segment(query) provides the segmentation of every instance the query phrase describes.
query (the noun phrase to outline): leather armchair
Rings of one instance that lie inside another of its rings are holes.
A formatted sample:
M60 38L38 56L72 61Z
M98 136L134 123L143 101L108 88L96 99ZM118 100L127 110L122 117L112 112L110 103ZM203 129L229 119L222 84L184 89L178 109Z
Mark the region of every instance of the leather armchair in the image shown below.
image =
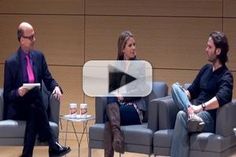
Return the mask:
M153 134L156 130L158 125L157 116L158 118L158 113L155 105L151 105L158 99L155 98L160 98L166 96L168 92L168 88L165 82L154 82L152 92L146 97L145 98L148 108L147 112L144 116L144 123L140 125L136 125L122 126L121 129L124 133L125 139L125 151L128 152L133 152L146 154L151 155L153 151ZM97 97L95 100L95 108L96 120L94 125L89 128L89 151L88 156L91 157L92 149L104 149L104 130L105 114L106 98L101 97Z
M0 146L7 146L12 145L16 146L19 145L23 145L26 122L25 121L11 120L3 120L3 110L4 106L3 95L3 89L0 89ZM55 136L56 137L58 138L59 132L59 116L60 104L58 100L57 100L52 96L50 96L50 93L44 88L42 89L44 102L47 108L49 119L50 122L49 122ZM40 143L40 145L44 145L47 143ZM35 144L39 144L38 142Z
M229 103L218 109L217 113L216 122L216 128L215 133L206 132L202 133L195 133L190 136L190 152L189 156L192 157L200 157L198 156L207 157L227 157L236 151L236 137L233 132L233 128L236 127L236 113L235 115L236 107L236 100ZM159 130L154 133L153 146L154 144L154 155L160 155L169 156L170 154L171 143L173 134L173 130L178 109L171 96L162 99L155 102L158 107L159 117Z

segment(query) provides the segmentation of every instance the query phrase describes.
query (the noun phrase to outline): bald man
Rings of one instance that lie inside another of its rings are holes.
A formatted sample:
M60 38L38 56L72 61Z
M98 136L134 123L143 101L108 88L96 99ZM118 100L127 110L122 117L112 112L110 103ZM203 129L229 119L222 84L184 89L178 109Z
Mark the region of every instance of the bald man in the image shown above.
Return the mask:
M47 89L53 93L55 97L59 100L62 95L62 91L57 82L53 78L50 72L49 72L47 64L43 54L40 52L33 49L34 44L36 40L33 26L26 22L22 22L18 27L17 33L17 37L19 42L19 47L16 53L15 53L9 58L5 61L4 78L4 119L26 120L26 126L24 140L24 146L23 151L21 157L33 157L33 152L34 144L36 139L36 135L39 135L43 140L48 142L49 146L49 156L62 156L70 152L70 148L68 147L61 146L53 135L52 131L49 124L47 112L43 103L41 90L38 88L34 88L30 90L23 87L23 83L41 83L41 85L43 81Z

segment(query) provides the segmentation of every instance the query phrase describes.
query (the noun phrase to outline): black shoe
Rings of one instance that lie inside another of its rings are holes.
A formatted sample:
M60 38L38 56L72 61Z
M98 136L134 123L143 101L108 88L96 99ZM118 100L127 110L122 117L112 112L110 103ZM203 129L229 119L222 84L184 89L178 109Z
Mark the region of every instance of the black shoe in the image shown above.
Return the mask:
M70 147L63 146L56 142L55 143L55 147L54 145L52 149L52 147L50 148L49 149L49 157L58 157L63 156L70 152L71 151Z

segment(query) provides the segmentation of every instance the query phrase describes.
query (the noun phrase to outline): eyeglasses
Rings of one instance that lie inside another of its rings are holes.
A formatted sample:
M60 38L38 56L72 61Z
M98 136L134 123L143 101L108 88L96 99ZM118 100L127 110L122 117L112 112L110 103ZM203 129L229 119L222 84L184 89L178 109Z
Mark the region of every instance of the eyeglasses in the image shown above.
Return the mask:
M35 37L34 33L33 35L29 36L22 36L22 37L30 40L33 41Z

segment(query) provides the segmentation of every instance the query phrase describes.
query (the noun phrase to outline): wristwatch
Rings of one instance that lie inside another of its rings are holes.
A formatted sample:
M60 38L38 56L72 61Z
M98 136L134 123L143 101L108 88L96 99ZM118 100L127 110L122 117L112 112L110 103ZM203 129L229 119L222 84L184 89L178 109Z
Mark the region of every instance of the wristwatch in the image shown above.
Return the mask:
M207 110L206 109L206 105L207 104L203 103L201 105L203 111Z

